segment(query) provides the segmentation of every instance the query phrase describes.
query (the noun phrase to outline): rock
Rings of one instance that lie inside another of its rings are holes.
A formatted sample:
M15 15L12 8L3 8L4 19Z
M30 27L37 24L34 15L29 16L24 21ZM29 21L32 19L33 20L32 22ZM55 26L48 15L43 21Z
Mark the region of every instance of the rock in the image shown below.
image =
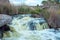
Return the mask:
M2 32L9 31L10 31L10 27L6 25L4 25L0 27L0 30L4 31Z
M8 15L4 14L0 14L0 27L11 22L12 21L12 17Z
M49 18L46 20L48 20L48 24L53 28L57 29L60 28L60 15L59 10L60 10L59 6L50 6L52 7L48 8L48 11L50 14Z
M41 14L32 14L31 17L38 18L42 17L39 15Z
M50 24L52 28L60 28L60 21L59 23L60 19L60 14L55 14L51 15L48 21L49 22L49 26Z

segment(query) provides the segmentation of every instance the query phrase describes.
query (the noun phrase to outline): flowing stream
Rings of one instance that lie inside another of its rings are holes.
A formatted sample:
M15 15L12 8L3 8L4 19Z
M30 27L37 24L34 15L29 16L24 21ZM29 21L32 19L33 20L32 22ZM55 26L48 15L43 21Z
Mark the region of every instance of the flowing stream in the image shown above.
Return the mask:
M45 18L37 18L29 17L32 15L16 15L15 17L14 15L12 22L9 24L8 24L10 27L11 31L4 33L4 35L3 40L59 40L60 38L60 36L58 36L60 34L58 30L56 34L54 31L54 29L48 29L48 26L45 20L43 19ZM58 35L56 35L57 33Z

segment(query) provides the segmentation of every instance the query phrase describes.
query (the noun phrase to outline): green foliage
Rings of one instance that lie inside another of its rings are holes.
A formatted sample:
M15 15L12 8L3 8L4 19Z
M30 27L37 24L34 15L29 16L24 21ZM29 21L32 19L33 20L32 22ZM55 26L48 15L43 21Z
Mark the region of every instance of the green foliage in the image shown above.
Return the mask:
M35 9L30 12L33 14L40 14L42 10L43 9L39 9L41 8L37 5L37 7L33 8Z
M55 0L55 1L58 5L60 2L60 0Z
M38 4L36 7L32 9L31 7L27 6L20 6L18 10L19 13L25 13L30 14L28 13L33 14L38 14L42 11L41 10L39 6Z
M60 0L43 0L42 4L43 3L45 3L49 1L51 3L53 3L60 4Z
M46 4L48 2L46 1L42 1L42 4Z
M28 6L21 6L20 8L19 6L18 12L21 13L30 13L30 9L31 10Z

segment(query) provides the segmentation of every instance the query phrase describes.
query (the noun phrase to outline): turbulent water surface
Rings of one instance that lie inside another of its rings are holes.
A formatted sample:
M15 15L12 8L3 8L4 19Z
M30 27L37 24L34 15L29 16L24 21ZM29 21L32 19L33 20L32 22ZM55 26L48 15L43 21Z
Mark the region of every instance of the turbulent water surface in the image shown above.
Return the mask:
M16 15L15 17L14 15L12 22L9 24L8 24L10 27L11 31L4 33L4 38L2 39L7 40L60 40L60 36L58 35L60 35L60 31L52 29L48 29L48 26L45 20L43 19L45 18L37 18L29 17L32 15Z

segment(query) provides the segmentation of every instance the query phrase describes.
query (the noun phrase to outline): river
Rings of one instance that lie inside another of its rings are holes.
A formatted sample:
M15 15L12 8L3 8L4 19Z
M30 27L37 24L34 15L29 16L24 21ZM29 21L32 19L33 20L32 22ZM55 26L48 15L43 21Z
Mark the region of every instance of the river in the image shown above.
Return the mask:
M58 30L56 34L54 29L49 29L48 26L47 22L43 19L45 18L35 18L31 17L31 15L30 14L26 15L25 14L23 15L17 15L13 16L13 19L11 23L7 25L11 26L10 27L11 31L4 33L4 35L3 40L60 40L60 35L59 37L60 33L59 34L60 30L59 32Z

